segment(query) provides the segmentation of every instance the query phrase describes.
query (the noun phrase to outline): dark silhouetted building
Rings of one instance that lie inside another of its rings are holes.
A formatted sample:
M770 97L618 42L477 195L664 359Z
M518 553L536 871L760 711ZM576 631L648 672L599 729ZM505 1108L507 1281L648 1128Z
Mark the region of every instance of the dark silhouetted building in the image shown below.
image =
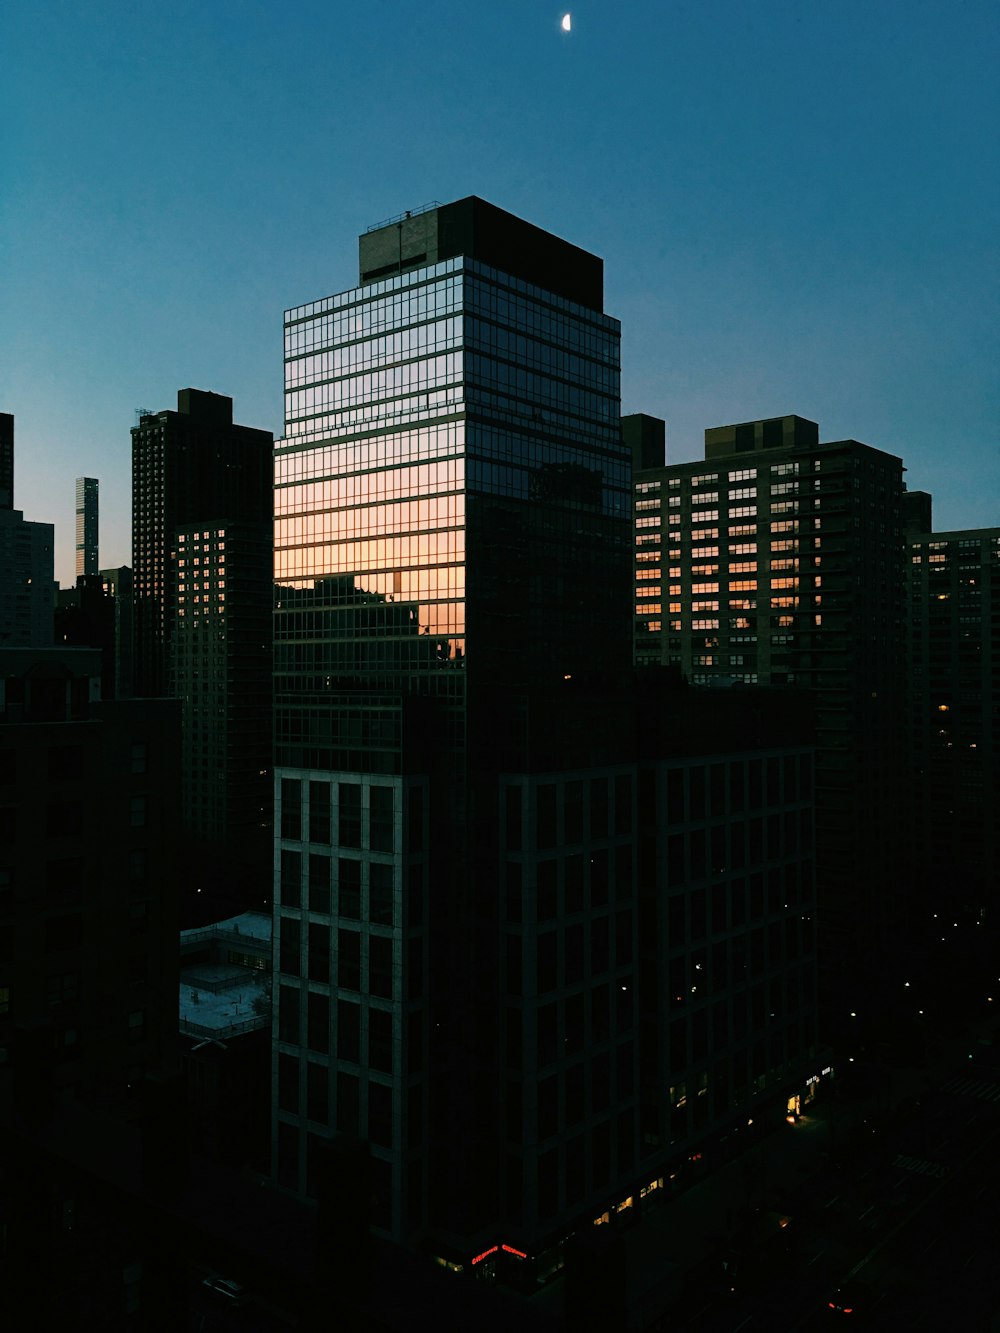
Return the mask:
M180 1056L194 1138L192 1147L215 1160L250 1165L261 1171L268 1170L271 1043L272 918L270 914L249 912L234 918L181 932L180 1013Z
M7 413L0 413L0 509L10 510L13 506L14 484L14 415Z
M113 600L114 610L114 674L116 697L125 699L133 697L133 624L134 584L132 568L126 566L101 570L100 574L105 594Z
M1000 739L997 703L1000 668L1000 528L932 532L928 529L908 534L909 683L913 819L910 831L914 873L927 929L946 920L948 930L932 929L932 939L958 931L964 940L972 932L995 940L1000 899L997 850L1000 843ZM995 968L988 973L991 987Z
M98 648L101 653L101 698L108 699L118 698L116 680L116 609L114 599L107 594L102 575L78 575L76 586L70 589L58 589L55 596L54 619L54 638L57 645Z
M0 417L0 647L50 646L53 638L52 606L55 587L54 576L54 525L26 521L22 512L13 509L14 487L14 416L2 413Z
M68 1096L124 1102L146 1073L174 1062L176 1045L176 889L171 848L176 835L179 709L174 703L100 703L100 655L95 649L0 649L0 908L4 923L0 936L0 1046L6 1055L0 1077L28 1105L40 1098L38 1111Z

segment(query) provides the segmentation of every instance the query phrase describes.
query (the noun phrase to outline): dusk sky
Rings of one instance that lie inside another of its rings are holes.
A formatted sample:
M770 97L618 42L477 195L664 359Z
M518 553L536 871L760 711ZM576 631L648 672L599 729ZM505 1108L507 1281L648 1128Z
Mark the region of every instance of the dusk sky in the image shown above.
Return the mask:
M855 438L904 457L909 487L934 493L936 528L1000 526L998 287L1000 44L994 0L835 0L683 0L553 5L544 0L500 0L491 6L442 0L232 2L6 0L0 20L4 72L0 97L0 409L16 414L15 507L56 527L56 578L72 584L74 477L86 474L101 480L101 566L130 561L130 435L136 408L174 408L177 388L191 386L232 395L237 422L282 432L282 311L356 284L358 232L404 210L476 194L604 258L607 310L623 322L623 409L666 417L669 462L700 458L705 427L793 412L819 421L822 439Z

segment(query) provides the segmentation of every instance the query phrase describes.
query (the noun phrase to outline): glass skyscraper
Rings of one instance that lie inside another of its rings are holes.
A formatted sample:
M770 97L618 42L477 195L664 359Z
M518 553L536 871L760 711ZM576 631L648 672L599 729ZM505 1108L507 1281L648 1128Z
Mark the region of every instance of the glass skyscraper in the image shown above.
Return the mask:
M333 1132L356 1134L372 1145L375 1225L396 1237L420 1235L431 1225L463 1241L480 1234L497 1217L497 1017L501 967L498 773L527 725L527 693L549 682L628 670L630 664L631 480L619 420L619 324L604 312L602 261L476 198L394 219L360 237L360 286L287 311L285 323L286 426L275 448L276 919L279 983L276 1010L275 1161L281 1185L315 1194L323 1141Z
M76 574L78 578L84 575L92 576L98 574L99 566L98 543L99 483L97 478L80 477L76 479L75 499L76 503Z
M815 1054L811 760L734 695L722 702L670 697L660 676L637 683L631 669L632 473L619 418L619 325L604 312L601 260L475 198L396 219L360 237L360 286L286 312L286 425L275 462L275 959L273 1149L278 1186L319 1202L327 1230L349 1239L371 1223L384 1235L428 1247L449 1266L488 1275L493 1266L524 1264L538 1277L558 1266L561 1241L592 1224L615 1226L655 1202L705 1137L795 1106ZM730 755L730 736L748 732L774 732L768 749Z

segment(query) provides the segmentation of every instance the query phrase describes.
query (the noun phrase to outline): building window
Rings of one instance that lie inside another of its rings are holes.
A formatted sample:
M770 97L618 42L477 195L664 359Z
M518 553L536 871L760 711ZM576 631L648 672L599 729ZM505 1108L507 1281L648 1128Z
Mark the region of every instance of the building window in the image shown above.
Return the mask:
M338 933L338 984L341 989L360 991L361 983L360 935L355 931L341 929Z
M289 907L299 907L301 903L301 854L282 848L281 855L280 882L280 899L281 905Z
M394 908L393 897L394 877L392 864L374 863L369 866L369 919L371 924L394 925Z
M309 838L310 842L329 844L331 839L330 784L320 781L311 781L309 785Z
M361 789L358 783L340 783L339 788L339 842L342 847L361 848Z
M370 848L376 851L391 852L394 848L394 788L385 786L372 786L370 790Z
M281 779L281 838L301 840L302 799L301 794L301 781L294 779Z
M147 815L147 798L144 796L133 796L130 800L130 823L132 827L140 827L145 826Z
M355 859L339 858L338 865L338 898L337 911L341 917L352 920L361 920L361 862Z

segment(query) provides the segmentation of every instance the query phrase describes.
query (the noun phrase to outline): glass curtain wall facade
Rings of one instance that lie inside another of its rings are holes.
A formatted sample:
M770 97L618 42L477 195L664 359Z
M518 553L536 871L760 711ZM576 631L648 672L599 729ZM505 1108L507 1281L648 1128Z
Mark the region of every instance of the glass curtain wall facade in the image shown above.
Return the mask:
M286 328L286 435L276 448L275 551L281 637L289 644L321 643L314 652L285 652L283 685L295 692L336 679L460 699L468 647L474 674L509 685L524 684L541 672L598 663L609 651L594 632L613 577L606 560L609 543L621 554L631 507L628 459L618 437L619 323L461 257L288 312ZM620 643L609 634L615 665L623 665ZM320 619L293 617L296 611L320 612Z
M372 1145L375 1226L397 1238L413 1238L431 1225L466 1239L495 1219L500 1159L494 1127L501 1069L489 1032L498 1008L497 742L516 713L518 692L538 680L628 666L630 654L631 477L619 425L619 325L613 318L464 255L446 258L286 312L286 431L275 456L276 945L280 976L276 1022L275 1161L281 1184L310 1194L324 1136L355 1133Z

